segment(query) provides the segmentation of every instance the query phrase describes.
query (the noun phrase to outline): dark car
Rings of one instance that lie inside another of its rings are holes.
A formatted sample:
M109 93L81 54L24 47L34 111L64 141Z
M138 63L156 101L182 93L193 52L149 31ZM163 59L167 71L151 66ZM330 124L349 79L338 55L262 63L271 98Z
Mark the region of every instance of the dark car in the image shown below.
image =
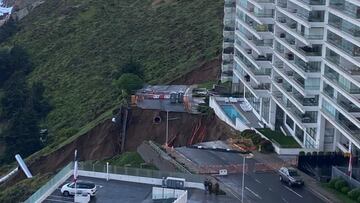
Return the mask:
M285 182L290 186L292 186L296 185L300 186L304 185L304 182L300 176L297 172L297 170L293 168L281 167L279 170L279 175L280 181Z

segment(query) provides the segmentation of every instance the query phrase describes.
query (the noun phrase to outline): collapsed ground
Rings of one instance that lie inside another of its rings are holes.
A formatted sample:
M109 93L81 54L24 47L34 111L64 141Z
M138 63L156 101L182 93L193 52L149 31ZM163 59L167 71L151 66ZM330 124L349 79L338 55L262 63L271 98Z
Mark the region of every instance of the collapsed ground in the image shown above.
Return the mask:
M120 153L119 135L119 131L109 117L88 132L78 137L71 142L58 149L46 153L35 155L28 161L29 169L37 176L30 182L33 184L28 184L29 182L21 172L15 176L6 184L2 186L3 191L0 194L0 200L11 201L22 201L44 183L44 179L48 179L54 173L73 160L73 153L76 148L78 151L79 160L101 160L113 157ZM208 115L193 115L185 113L170 113L169 132L169 137L177 136L173 143L173 146L186 146L192 138L196 127L200 122L204 128L204 137L203 141L218 140L224 140L234 135L235 131L218 119L214 114ZM126 151L135 151L138 146L145 140L153 140L160 144L165 142L165 128L166 112L161 112L153 110L144 110L133 107L131 119L128 125L126 143L125 145ZM159 114L163 121L158 124L154 123L154 116L158 116ZM21 190L14 198L10 195L20 186ZM195 138L193 143L200 139Z

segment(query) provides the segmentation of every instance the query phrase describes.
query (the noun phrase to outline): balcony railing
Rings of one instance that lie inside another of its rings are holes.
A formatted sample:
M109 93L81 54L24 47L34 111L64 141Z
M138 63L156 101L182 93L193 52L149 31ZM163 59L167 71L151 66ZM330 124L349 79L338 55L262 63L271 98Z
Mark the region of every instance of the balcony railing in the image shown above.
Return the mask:
M298 67L305 72L310 73L319 73L321 69L321 62L309 62L307 63L303 61L297 57L295 57L294 64Z
M356 113L360 112L360 107L359 109L356 105L349 101L346 101L346 98L341 98L344 96L339 95L336 99L334 93L331 88L324 88L323 93L328 96L332 101L340 106L348 112L351 113Z
M325 5L326 1L324 0L297 0L299 1L309 5Z
M360 57L360 48L355 45L351 44L350 42L346 41L340 37L336 36L333 34L329 34L327 40L327 42L340 49L350 55L356 57Z
M359 140L360 136L360 129L356 127L353 123L346 118L340 113L337 110L335 114L335 115L329 110L325 107L323 106L321 109L324 113L338 124L343 128L350 134L357 137Z
M281 92L274 92L273 94L276 99L283 107L284 108L286 108L290 114L298 120L298 122L303 123L316 123L317 121L317 117L313 115L311 115L311 112L305 112L305 114L304 114L295 107L292 103L288 101L288 103L284 98Z
M302 53L307 56L321 56L322 54L321 50L317 50L310 47L298 47L298 50Z
M326 55L326 60L327 60L332 63L334 64L342 70L352 75L360 75L360 67L358 67L354 65L347 65L349 64L343 65L345 64L340 63L340 60L333 56L334 57L332 57L328 55Z
M340 30L341 31L345 32L355 37L360 37L360 27L352 24L348 23L343 20L339 21L330 20L329 19L328 24ZM345 23L349 24L347 25L345 25Z
M276 21L282 24L292 31L305 38L309 40L319 40L323 39L323 35L319 34L308 34L302 33L302 32L297 30L297 23L295 21L288 19L284 17L278 17Z
M360 88L356 87L357 88L352 88L342 82L340 82L339 78L339 74L328 71L328 69L325 69L324 74L325 77L329 80L333 82L342 89L349 94L360 94Z
M329 7L330 7L339 11L356 19L360 19L360 7L358 7L354 5L346 5L345 1L333 1L335 2L330 1Z

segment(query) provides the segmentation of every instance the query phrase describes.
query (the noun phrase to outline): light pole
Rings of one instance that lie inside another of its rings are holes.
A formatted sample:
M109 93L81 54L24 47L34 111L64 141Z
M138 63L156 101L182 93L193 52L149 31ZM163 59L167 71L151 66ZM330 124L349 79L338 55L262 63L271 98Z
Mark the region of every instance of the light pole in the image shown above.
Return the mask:
M243 161L242 176L242 189L241 194L242 192L241 199L241 203L245 202L244 201L244 189L245 185L244 187L245 181L245 159L248 158L252 158L254 156L251 152L248 156L243 156Z
M241 194L242 192L241 202L243 203L244 201L244 184L245 180L244 182L245 174L245 159L246 159L244 155L243 157L243 161L242 176L242 189Z
M168 127L169 116L169 112L167 109L166 113L167 112L166 127L166 139L165 146L168 147L168 130L169 132Z

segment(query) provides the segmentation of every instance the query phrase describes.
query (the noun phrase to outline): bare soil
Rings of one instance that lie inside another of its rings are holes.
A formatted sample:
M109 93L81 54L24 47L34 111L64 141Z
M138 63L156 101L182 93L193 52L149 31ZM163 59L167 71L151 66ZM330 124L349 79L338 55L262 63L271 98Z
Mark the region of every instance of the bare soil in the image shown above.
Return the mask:
M200 84L205 82L217 80L220 76L221 70L221 61L220 57L217 58L206 62L200 63L198 67L176 79L170 83L174 85L179 84L185 85Z
M30 170L34 175L38 174L53 173L57 171L73 160L74 149L78 149L78 156L80 161L89 160L100 160L112 157L120 153L120 144L119 131L109 119L98 125L87 133L79 137L75 140L49 155L40 157L28 164ZM197 125L201 122L204 130L204 136L202 141L224 140L230 137L234 134L233 130L214 115L203 116L184 113L175 113L169 112L169 138L171 139L176 135L172 146L186 146L194 133ZM125 151L135 151L138 146L145 140L152 140L161 144L165 143L166 131L166 112L162 112L151 110L144 110L137 108L133 108L131 114L131 119L128 125L127 134L127 138L125 144ZM26 177L20 172L7 183L11 185ZM156 115L160 115L162 121L158 125L152 121ZM199 139L194 139L194 143Z

